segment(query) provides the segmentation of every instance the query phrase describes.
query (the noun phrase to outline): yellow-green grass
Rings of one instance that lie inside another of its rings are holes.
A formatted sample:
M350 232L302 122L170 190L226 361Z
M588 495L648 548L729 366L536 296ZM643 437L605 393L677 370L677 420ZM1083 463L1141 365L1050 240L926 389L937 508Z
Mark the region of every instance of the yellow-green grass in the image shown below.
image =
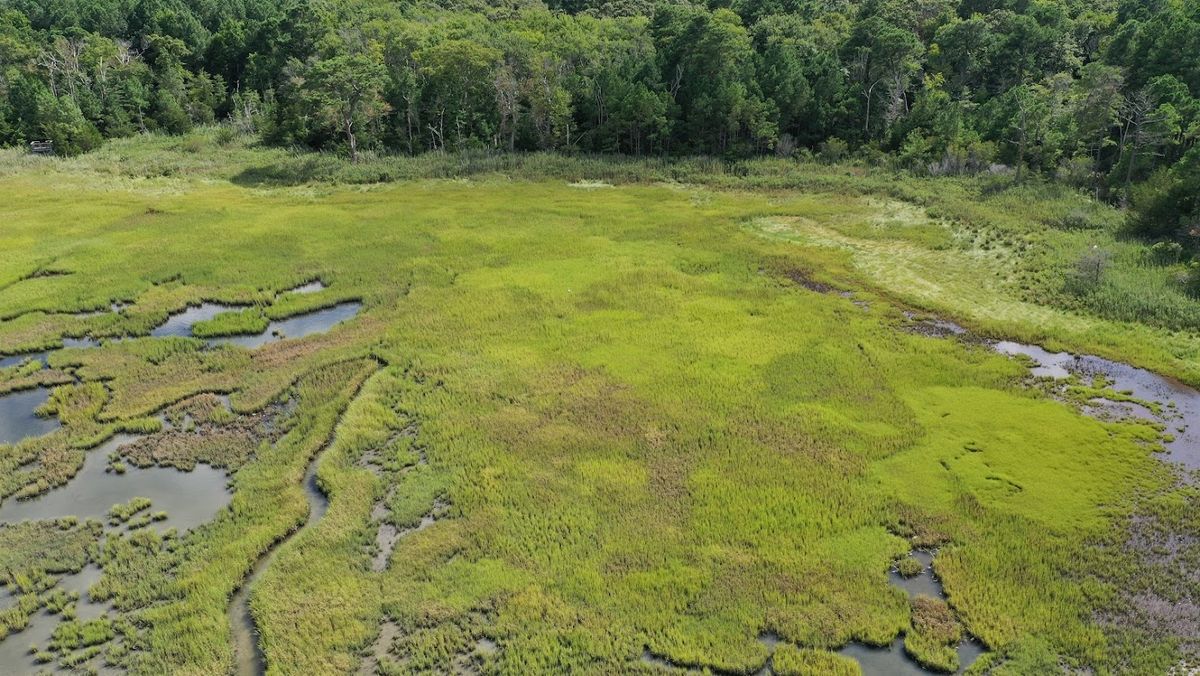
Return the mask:
M1128 564L1127 553L1091 545L1117 537L1141 496L1170 492L1172 479L1144 444L1145 426L1099 423L1022 386L1023 367L980 347L901 331L901 301L948 313L981 330L1095 350L1197 380L1196 337L1032 301L1013 292L1007 264L1037 265L1037 240L996 253L969 223L949 226L889 197L834 189L853 178L774 173L685 184L641 180L598 191L571 185L582 176L528 180L490 173L464 180L418 179L383 185L263 187L232 180L247 168L280 161L280 153L237 148L224 169L157 147L143 156L128 142L94 158L25 164L0 177L7 202L0 206L0 315L0 350L54 345L63 335L144 333L173 310L205 300L297 307L361 298L362 315L326 334L268 345L254 353L230 346L205 351L199 341L136 339L54 355L52 363L109 386L92 426L141 417L201 391L231 393L235 411L258 410L303 379L340 372L296 418L298 427L237 471L233 508L176 547L148 542L145 556L171 580L165 600L108 581L140 624L141 641L125 660L139 672L214 673L233 664L224 605L257 554L303 518L299 482L308 458L332 438L318 475L332 502L324 520L287 542L251 597L273 673L339 673L354 667L387 616L401 628L397 648L380 668L398 673L443 669L461 659L491 673L651 671L644 650L675 663L749 672L767 660L763 631L783 637L781 669L852 668L826 651L854 640L883 645L911 625L909 600L886 579L914 533L942 545L936 565L959 621L992 648L1016 655L1036 637L1067 664L1107 669L1127 657L1120 627L1101 628L1094 617L1119 603L1108 571ZM443 496L451 507L445 519L400 541L385 573L370 573L371 511L390 486L398 520L409 522ZM412 423L429 464L414 472L375 474L357 461L389 440ZM1170 636L1140 644L1137 664L1159 673L1179 658ZM108 170L111 153L131 153L148 166L199 167L154 178ZM316 276L330 285L312 300L276 295ZM814 292L792 279L810 279L855 293L866 309L837 294ZM133 302L120 316L71 317L114 300ZM128 545L114 545L122 561L137 559ZM497 642L497 652L477 648L482 637ZM71 274L28 277L46 267Z

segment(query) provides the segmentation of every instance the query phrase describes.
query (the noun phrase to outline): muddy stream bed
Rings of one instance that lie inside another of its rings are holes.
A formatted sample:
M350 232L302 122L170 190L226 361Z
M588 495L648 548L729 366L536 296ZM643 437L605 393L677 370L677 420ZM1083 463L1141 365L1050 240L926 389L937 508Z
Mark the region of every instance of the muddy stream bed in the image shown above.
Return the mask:
M328 497L319 489L316 476L320 461L328 447L328 444L312 459L304 476L302 484L308 505L308 515L304 523L271 546L254 564L250 572L235 593L230 602L228 613L235 649L235 675L240 676L257 676L266 673L266 661L259 642L259 634L250 605L250 595L255 584L274 559L282 547L303 531L313 526L323 518L329 506Z

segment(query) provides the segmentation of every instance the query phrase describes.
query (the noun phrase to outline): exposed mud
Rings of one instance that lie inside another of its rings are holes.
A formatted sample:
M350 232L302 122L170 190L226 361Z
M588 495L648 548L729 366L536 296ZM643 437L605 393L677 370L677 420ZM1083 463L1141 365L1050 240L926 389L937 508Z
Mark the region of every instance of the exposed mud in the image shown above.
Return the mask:
M446 512L449 505L443 499L439 499L434 502L433 508L422 517L418 525L401 529L392 524L381 520L388 516L389 512L384 508L380 511L378 505L373 512L373 518L380 521L378 528L375 542L376 552L372 562L372 571L381 572L387 569L395 547L401 540L414 533L425 530L435 524Z
M364 658L357 672L358 676L376 676L380 665L388 656L395 639L400 636L400 626L390 619L386 619L381 625L379 634Z
M799 286L813 292L823 294L835 293L839 290L828 284L812 279L806 272L796 269L790 269L784 273L786 277Z
M408 535L427 529L446 513L449 505L440 498L435 501L431 508L414 527L401 528L387 520L392 515L388 505L394 497L397 489L396 482L391 482L384 496L373 505L371 516L371 523L376 525L371 567L373 572L382 572L386 570L396 545ZM412 437L416 435L416 426L410 425L392 434L386 442L365 452L357 462L358 466L369 470L377 476L385 478L389 477L382 453L393 446L401 437ZM398 472L399 477L417 467L427 465L429 460L423 448L416 447L417 460L415 464L405 467Z
M957 337L967 336L969 333L967 329L953 322L935 317L922 315L906 310L903 314L907 321L903 328L909 332L934 338Z
M250 572L232 598L228 611L235 647L235 673L239 676L258 676L266 673L266 660L259 641L259 631L250 607L250 593L253 586L269 566L283 546L301 532L319 522L328 510L329 500L319 487L316 476L320 462L328 448L328 443L310 462L302 483L309 510L306 521L275 544L255 562Z

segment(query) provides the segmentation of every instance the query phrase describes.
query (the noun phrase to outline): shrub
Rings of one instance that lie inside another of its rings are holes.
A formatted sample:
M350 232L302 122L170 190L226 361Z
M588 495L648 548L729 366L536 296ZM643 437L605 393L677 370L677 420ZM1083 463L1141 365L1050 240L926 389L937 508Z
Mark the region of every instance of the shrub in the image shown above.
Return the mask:
M1169 265L1177 263L1183 255L1183 247L1180 243L1171 241L1160 241L1150 247L1150 254L1153 261L1161 265Z
M1085 208L1074 208L1058 218L1056 225L1062 229L1071 230L1096 229L1101 225L1093 220L1092 216Z
M820 144L819 151L819 156L822 162L833 164L837 163L843 160L848 156L849 150L849 145L844 141L835 137L831 137Z
M1187 272L1183 275L1183 282L1185 290L1191 295L1200 299L1200 259L1196 259L1189 263Z
M1111 256L1107 251L1094 244L1090 249L1083 252L1076 261L1073 272L1068 278L1068 289L1074 293L1082 295L1095 291L1103 281L1110 264Z

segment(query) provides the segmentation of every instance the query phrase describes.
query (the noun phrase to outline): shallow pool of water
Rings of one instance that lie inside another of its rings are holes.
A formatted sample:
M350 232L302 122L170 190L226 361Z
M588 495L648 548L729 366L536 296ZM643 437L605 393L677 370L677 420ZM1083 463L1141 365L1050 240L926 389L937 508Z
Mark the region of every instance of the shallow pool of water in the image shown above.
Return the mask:
M904 636L899 636L890 645L877 647L856 643L850 644L838 651L841 655L855 659L859 663L864 676L883 676L926 675L934 672L924 668L904 651ZM906 591L910 599L921 595L944 600L946 596L940 580L934 575L932 565L934 553L916 549L910 554L922 564L921 573L907 579L894 570L889 572L889 583ZM959 644L957 649L960 665L959 674L971 665L986 650L978 641L968 638Z
M173 468L154 467L141 469L131 466L125 474L106 473L107 455L119 446L136 438L131 435L119 435L89 452L80 473L65 486L28 501L7 500L0 507L0 521L45 520L68 516L104 518L113 505L125 503L137 496L151 499L151 512L166 511L169 518L154 525L159 528L175 527L185 531L209 521L232 499L225 472L200 464L192 472L182 472Z
M198 306L188 307L183 311L169 316L166 321L151 331L150 336L155 337L192 337L192 328L198 322L210 320L221 313L243 309L244 307L240 306L206 302Z
M287 293L304 294L310 294L319 292L329 288L322 281L317 280L287 290Z
M1176 380L1159 375L1150 371L1095 356L1051 352L1035 345L1029 345L1008 341L999 341L992 346L999 352L1012 356L1023 355L1035 363L1031 370L1031 375L1059 379L1075 375L1087 380L1095 376L1102 376L1111 382L1110 388L1117 392L1128 392L1137 399L1157 403L1163 407L1161 413L1155 414L1145 408L1131 404L1105 404L1093 400L1092 407L1094 412L1100 412L1101 406L1109 413L1125 410L1128 417L1148 418L1163 423L1174 438L1165 444L1167 460L1177 462L1190 469L1200 469L1200 392Z
M855 659L859 664L864 676L926 676L932 672L922 667L905 652L903 638L899 637L888 646L874 647L857 644L851 644L838 651L841 655ZM984 651L982 645L972 639L960 643L957 649L960 665L959 674L972 664Z
M44 650L60 620L59 616L50 614L42 610L31 617L27 628L20 632L10 635L0 642L0 670L5 674L14 676L36 673L47 666L36 664L30 651L31 644Z
M28 361L36 361L44 366L48 366L48 361L51 351L40 351L42 352L27 353L0 357L0 368L7 368L20 365ZM100 343L92 338L63 338L63 348L89 348L98 347Z
M256 335L228 336L210 340L209 344L232 344L254 349L267 343L285 339L301 338L313 334L326 332L335 326L356 316L363 306L358 302L348 302L282 320L272 321L264 332Z
M42 352L19 354L0 357L0 368L7 368L20 365L28 361L36 361L44 365L47 363L49 351L42 351Z
M908 594L910 598L922 595L942 599L946 596L940 582L934 575L932 569L932 553L918 550L911 554L923 564L923 570L917 575L906 579L894 570L889 572L889 581L892 585L904 589Z
M41 609L31 617L27 628L0 641L0 673L14 675L34 674L48 669L48 665L38 665L29 649L32 644L45 650L55 629L62 619L60 615L53 615ZM68 592L76 592L80 595L76 607L78 619L86 621L99 617L107 611L107 604L91 603L86 590L100 578L102 570L93 565L88 565L79 572L67 575L60 579L56 587Z
M37 388L12 393L0 396L0 443L16 443L23 439L47 434L59 428L61 424L57 418L42 418L36 415L35 411L48 400L50 392L49 388Z

